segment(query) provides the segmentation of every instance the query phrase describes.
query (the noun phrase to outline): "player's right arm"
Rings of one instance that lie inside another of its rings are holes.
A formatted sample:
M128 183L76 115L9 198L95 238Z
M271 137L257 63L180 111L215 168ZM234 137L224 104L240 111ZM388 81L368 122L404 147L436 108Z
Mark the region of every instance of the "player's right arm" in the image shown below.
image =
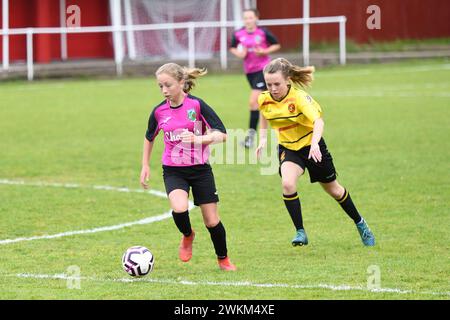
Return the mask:
M267 134L268 122L264 116L260 113L260 120L259 139L259 144L255 152L256 152L257 159L259 159L261 155L261 151L266 147L267 143Z
M263 113L261 108L262 104L264 101L263 95L261 93L258 98L258 102L260 111L260 119L259 124L260 122L259 135L259 144L255 152L258 160L260 158L262 149L266 147L267 141L267 133L268 123L267 119L263 116Z
M230 52L234 55L240 59L244 59L246 57L247 53L247 49L241 44L239 42L234 33L232 36L231 43Z
M142 161L142 166L140 178L140 182L143 188L145 189L149 188L148 181L150 178L150 170L149 163L153 146L153 141L150 141L146 138L144 138L143 152Z
M158 124L155 113L156 107L152 112L149 118L148 125L144 140L143 149L142 162L142 166L140 178L140 182L143 188L145 189L149 188L148 181L150 178L150 170L149 163L151 156L153 145L154 140L159 131Z

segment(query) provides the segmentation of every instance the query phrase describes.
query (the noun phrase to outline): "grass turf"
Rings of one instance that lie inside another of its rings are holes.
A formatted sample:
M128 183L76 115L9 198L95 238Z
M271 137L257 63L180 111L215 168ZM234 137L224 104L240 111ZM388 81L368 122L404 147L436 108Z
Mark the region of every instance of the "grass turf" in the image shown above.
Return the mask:
M338 171L338 181L349 189L356 204L376 235L377 245L372 248L363 248L355 227L338 205L315 184L311 186L307 174L301 178L298 187L302 202L304 220L310 243L307 247L291 247L290 241L294 234L293 226L281 200L281 189L278 175L261 175L261 165L237 164L213 165L220 198L220 214L227 230L229 254L239 271L227 274L218 270L208 232L203 226L199 208L192 210L191 221L197 232L193 258L187 265L178 260L177 251L180 235L171 219L112 231L48 239L1 244L0 279L0 299L449 299L449 280L450 170L449 116L450 68L449 60L429 60L380 65L336 67L318 70L310 93L324 108L325 131L324 135ZM2 83L0 90L0 179L25 182L76 183L87 188L64 188L0 183L0 240L35 236L114 225L160 214L169 210L167 200L146 194L92 189L88 186L101 185L138 189L142 143L149 114L153 106L162 100L154 78L110 80L69 80ZM248 120L247 102L249 91L244 75L209 75L201 79L193 94L202 98L218 112L228 129L246 128ZM120 269L121 254L131 245L146 245L156 257L155 271L141 281L131 282L116 281L130 278ZM163 143L160 135L155 146L151 164L151 188L164 192L160 160ZM68 289L66 280L36 277L65 273L70 265L79 266L82 278L80 290ZM382 291L367 291L368 267L379 266ZM254 286L250 284L281 284L285 286ZM17 274L29 274L35 277L17 277Z

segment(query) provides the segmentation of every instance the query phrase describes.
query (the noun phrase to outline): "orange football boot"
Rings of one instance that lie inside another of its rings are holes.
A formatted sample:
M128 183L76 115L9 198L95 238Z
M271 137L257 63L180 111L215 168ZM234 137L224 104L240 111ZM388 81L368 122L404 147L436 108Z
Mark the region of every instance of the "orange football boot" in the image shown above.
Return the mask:
M232 264L229 258L230 257L227 257L223 259L218 259L218 262L220 269L227 271L236 271L237 268L236 267L234 264Z
M183 235L179 248L179 258L184 262L188 262L192 257L192 245L195 237L195 233L193 229L191 233L192 234L187 237Z

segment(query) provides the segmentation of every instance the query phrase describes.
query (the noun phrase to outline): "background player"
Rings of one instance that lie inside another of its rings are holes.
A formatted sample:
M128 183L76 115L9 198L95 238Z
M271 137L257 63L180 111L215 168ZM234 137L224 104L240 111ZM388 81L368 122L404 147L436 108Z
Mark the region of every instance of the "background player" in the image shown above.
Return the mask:
M150 176L149 162L154 140L159 131L163 130L165 147L162 159L164 182L172 210L173 218L178 229L183 234L179 249L179 256L182 261L187 262L192 258L192 244L196 234L191 227L188 208L188 198L191 187L195 205L200 206L204 222L210 234L218 260L219 267L224 270L233 271L237 268L231 263L227 255L226 236L225 228L219 218L217 204L219 200L216 189L212 168L207 162L209 153L207 146L212 143L220 143L226 140L226 130L222 122L213 109L200 99L188 94L194 85L194 80L198 77L206 74L206 70L184 68L174 63L169 63L160 67L156 73L158 84L165 100L153 109L149 119L144 141L142 167L140 182L144 188L148 188L147 182Z
M261 28L257 26L259 15L258 9L248 9L243 12L244 27L234 33L232 37L230 52L239 58L244 60L244 70L251 88L249 102L250 116L248 133L242 145L250 149L253 145L259 118L258 103L258 96L263 90L267 90L264 80L263 72L262 71L265 65L271 61L268 55L280 49L280 45L274 35L265 28Z
M260 142L255 154L259 157L261 149L266 146L267 122L270 122L272 128L276 130L279 144L280 173L282 180L283 198L287 209L297 230L296 236L292 241L292 245L305 245L309 243L303 224L300 199L297 193L297 183L307 167L310 177L311 184L318 181L325 191L337 201L348 215L355 223L364 245L369 246L375 245L375 239L365 220L361 217L352 200L348 191L337 182L335 169L332 158L322 137L324 126L321 107L310 95L296 86L307 87L312 81L313 67L301 68L282 58L274 60L264 68L264 75L268 90L260 95L258 100L261 113Z

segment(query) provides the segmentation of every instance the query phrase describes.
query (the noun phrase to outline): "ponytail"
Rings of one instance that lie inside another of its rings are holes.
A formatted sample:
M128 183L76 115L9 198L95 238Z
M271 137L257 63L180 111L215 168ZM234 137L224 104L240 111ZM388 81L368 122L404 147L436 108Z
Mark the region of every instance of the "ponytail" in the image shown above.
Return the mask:
M184 79L185 81L183 91L186 93L190 92L195 86L195 80L199 77L207 74L207 69L205 68L199 69L201 68L189 68L183 67L184 73Z
M201 68L192 68L182 67L175 63L167 63L162 66L156 71L155 75L159 76L157 75L164 73L169 75L175 79L179 81L185 80L183 91L188 94L195 86L195 79L208 73L206 68L199 69Z
M271 61L264 69L264 73L275 73L280 71L285 78L289 77L291 81L295 84L304 88L310 87L313 80L313 74L315 70L314 66L301 67L296 65L294 65L284 58L278 58Z

